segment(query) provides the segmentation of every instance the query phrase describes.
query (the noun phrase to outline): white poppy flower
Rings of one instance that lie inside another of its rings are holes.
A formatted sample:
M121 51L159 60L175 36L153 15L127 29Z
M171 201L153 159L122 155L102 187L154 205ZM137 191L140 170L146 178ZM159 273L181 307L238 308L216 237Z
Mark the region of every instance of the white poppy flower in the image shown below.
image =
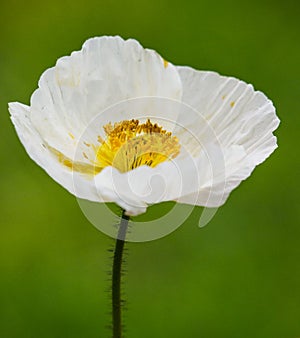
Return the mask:
M254 90L252 86L232 77L221 76L214 72L198 71L188 67L175 66L167 62L153 50L145 49L136 41L131 39L125 41L119 37L100 37L87 40L81 50L59 59L54 67L45 71L40 78L38 88L31 97L30 106L15 102L9 104L9 110L18 135L30 157L48 173L52 178L77 197L97 202L115 202L127 211L127 215L137 215L146 211L148 205L170 200L188 204L217 207L223 204L231 191L250 175L254 168L268 157L277 146L273 132L279 124L272 102L261 92Z

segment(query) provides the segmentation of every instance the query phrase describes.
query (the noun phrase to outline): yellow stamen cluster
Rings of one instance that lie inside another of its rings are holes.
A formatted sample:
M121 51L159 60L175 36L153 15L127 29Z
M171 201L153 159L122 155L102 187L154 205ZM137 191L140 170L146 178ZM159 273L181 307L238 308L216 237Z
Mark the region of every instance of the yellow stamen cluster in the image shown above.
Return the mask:
M132 119L116 123L113 125L110 123L104 126L104 130L106 135L106 140L99 138L101 145L96 151L96 163L97 167L103 168L107 166L112 166L116 168L121 172L126 172L139 166L146 165L154 167L160 163L174 158L180 153L180 145L177 138L155 123L154 125L149 119L144 123L140 124L139 120Z

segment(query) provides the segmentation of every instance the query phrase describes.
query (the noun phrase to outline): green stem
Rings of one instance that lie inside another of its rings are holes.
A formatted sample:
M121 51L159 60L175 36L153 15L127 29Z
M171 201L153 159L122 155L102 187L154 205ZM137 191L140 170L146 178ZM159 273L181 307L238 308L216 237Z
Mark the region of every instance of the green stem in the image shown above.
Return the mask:
M125 216L125 211L123 210L122 214L119 228L118 235L115 246L113 263L112 280L112 310L113 332L113 338L122 338L122 330L121 301L121 277L123 256L123 252L126 234L129 220L129 216Z

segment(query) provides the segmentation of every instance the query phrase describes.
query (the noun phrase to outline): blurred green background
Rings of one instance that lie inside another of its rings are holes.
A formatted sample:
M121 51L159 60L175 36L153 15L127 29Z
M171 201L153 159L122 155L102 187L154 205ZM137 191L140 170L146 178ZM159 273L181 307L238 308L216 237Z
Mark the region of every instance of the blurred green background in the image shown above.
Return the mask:
M208 226L202 229L196 227L201 208L196 209L183 226L169 236L153 242L127 245L129 249L125 290L129 308L125 315L128 338L172 337L177 338L277 338L300 337L300 286L299 158L300 32L300 4L297 0L209 1L154 0L124 1L35 1L1 0L0 5L0 120L1 136L0 199L0 338L77 338L110 337L110 331L104 328L110 321L109 281L107 272L112 264L107 249L112 247L114 241L97 230L83 216L75 198L58 185L29 159L18 140L8 115L7 102L19 101L27 104L42 72L54 64L57 58L80 48L85 39L94 36L118 34L125 38L134 37L146 47L153 48L174 64L189 65L197 69L214 70L226 75L232 75L254 84L256 88L265 92L274 102L282 122L277 134L279 143L279 149L262 165L233 193Z

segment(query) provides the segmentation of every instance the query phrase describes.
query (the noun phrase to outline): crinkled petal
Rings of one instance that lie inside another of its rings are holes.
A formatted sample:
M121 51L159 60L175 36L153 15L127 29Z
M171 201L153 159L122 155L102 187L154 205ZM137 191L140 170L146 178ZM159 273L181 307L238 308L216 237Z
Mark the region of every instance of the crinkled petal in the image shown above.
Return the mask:
M107 167L95 177L95 181L99 194L101 194L104 200L114 202L120 205L126 210L128 215L137 215L146 211L147 206L165 201L179 200L183 196L189 196L190 203L195 192L208 190L219 181L224 182L224 167L223 162L219 160L221 152L212 145L211 149L202 152L197 159L186 154L179 157L173 160L164 162L153 168L148 166L141 166L127 172L123 173L112 167ZM194 203L189 204L196 204L198 199L194 198ZM207 205L212 202L205 201Z
M189 196L183 197L178 201L189 203L190 197L194 198L198 193L197 204L215 207L223 204L231 191L238 186L240 182L248 177L256 166L265 160L277 147L276 138L272 133L279 126L279 121L272 103L263 93L254 90L252 85L231 77L225 77L213 72L197 71L188 67L178 67L183 86L182 102L198 112L198 117L194 114L180 114L177 123L185 125L185 129L191 133L197 135L199 143L206 142L207 130L211 130L209 142L213 141L211 135L215 135L215 142L223 149L225 169L224 181L216 181L207 191L200 190ZM244 156L231 156L231 150L236 150L233 146L239 146L242 151L237 153ZM205 204L208 199L211 203ZM201 147L196 148L201 152Z
M140 197L136 195L135 191L129 185L127 177L129 173L121 173L113 167L110 166L103 169L99 174L95 176L95 184L97 188L99 195L107 202L114 202L123 208L128 216L135 216L143 213L147 210L147 205Z
M94 124L90 126L90 122L98 115L111 106L133 98L148 96L164 97L177 100L181 98L181 81L176 68L172 64L168 64L153 50L144 49L137 41L131 39L125 41L119 37L100 37L87 40L80 51L74 52L69 56L63 57L58 60L55 67L48 69L40 78L39 87L33 94L31 98L31 111L30 118L32 123L48 144L70 158L75 156L75 145L87 127L94 129L96 133L101 130L103 126ZM107 116L106 124L115 118ZM144 109L145 115L149 114L148 109Z
M219 157L219 151L216 151L214 155L211 151L206 164L203 160L201 165L199 165L199 170L210 163L211 171L205 176L200 185L193 184L193 180L191 177L191 186L193 186L189 194L184 194L178 198L177 202L182 203L203 206L214 208L223 205L228 197L231 191L239 185L241 181L247 178L251 174L253 167L250 162L247 161L247 154L242 146L232 146L223 150L223 156Z
M41 136L32 124L30 118L30 107L19 103L9 103L9 109L12 121L16 129L18 135L29 156L40 166L57 182L74 195L80 198L101 202L102 200L99 195L98 195L94 185L93 179L79 173L74 172L70 169L59 162L57 157L49 150Z
M164 201L172 200L178 197L187 186L182 183L182 174L179 167L171 162L165 162L153 168L146 166L140 166L133 170L123 173L112 167L107 167L95 177L95 181L99 194L101 194L105 200L117 203L125 209L128 215L137 215L146 211L147 206Z

